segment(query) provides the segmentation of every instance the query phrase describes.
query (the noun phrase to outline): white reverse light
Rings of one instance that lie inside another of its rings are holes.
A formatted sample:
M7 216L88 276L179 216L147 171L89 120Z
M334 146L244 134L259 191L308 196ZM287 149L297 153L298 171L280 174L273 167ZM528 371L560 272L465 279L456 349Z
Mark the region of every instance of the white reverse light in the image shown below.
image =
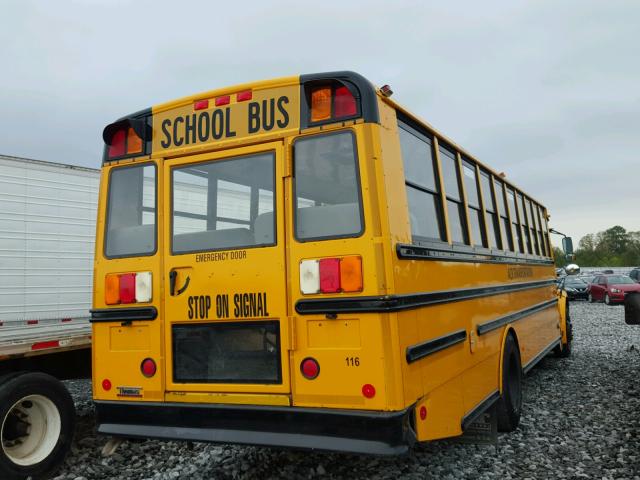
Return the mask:
M304 260L300 262L300 289L303 294L312 294L319 293L320 289L320 285L319 260Z
M135 296L136 302L142 303L146 302L150 302L152 298L152 276L151 272L137 272L135 278Z

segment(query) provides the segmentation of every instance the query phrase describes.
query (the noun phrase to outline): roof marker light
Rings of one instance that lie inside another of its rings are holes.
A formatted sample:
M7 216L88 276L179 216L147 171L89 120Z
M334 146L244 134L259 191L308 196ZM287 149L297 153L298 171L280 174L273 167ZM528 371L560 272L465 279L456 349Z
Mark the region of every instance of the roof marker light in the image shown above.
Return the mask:
M205 100L199 100L194 102L194 110L198 110L207 109L209 108L209 100L207 99L203 99Z
M237 93L236 97L238 102L243 101L251 100L252 98L252 91L250 90L249 90Z
M230 103L230 96L228 95L224 96L218 97L215 99L215 106L221 106L226 105Z

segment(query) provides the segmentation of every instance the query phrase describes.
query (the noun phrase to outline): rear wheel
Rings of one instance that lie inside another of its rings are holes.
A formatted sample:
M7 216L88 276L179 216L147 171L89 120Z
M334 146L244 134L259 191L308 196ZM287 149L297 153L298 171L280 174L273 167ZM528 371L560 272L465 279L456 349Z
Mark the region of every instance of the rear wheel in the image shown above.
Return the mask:
M522 395L522 370L519 349L513 335L509 334L506 341L503 354L502 373L502 394L497 404L497 414L498 430L502 432L509 432L513 431L518 427L521 415Z
M70 447L75 420L75 410L72 399L63 385L55 378L43 373L25 373L5 380L0 386L0 479L21 479L29 477L39 478L58 467L65 457Z
M594 301L593 297L591 293L588 293L588 302L590 303L594 303Z

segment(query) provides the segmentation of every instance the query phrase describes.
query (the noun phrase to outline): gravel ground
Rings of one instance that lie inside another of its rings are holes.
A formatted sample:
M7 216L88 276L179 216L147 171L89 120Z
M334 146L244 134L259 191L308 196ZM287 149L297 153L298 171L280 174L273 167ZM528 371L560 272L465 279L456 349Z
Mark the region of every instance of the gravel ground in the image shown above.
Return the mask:
M498 447L462 444L447 441L435 442L417 448L408 456L387 458L272 450L261 448L179 442L125 441L111 457L103 458L99 453L107 438L96 435L89 383L85 381L69 382L79 413L78 427L72 451L56 479L90 480L105 478L139 479L298 478L463 478L486 479L534 478L539 479L557 478L640 479L640 327L625 325L623 308L577 302L570 306L574 328L574 349L572 358L563 360L547 357L525 378L524 413L517 432L499 435Z

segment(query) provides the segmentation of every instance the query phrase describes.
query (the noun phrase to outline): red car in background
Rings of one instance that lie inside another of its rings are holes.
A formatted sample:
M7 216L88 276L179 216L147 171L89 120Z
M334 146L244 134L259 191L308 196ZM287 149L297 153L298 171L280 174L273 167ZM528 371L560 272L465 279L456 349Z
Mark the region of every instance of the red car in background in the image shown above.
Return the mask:
M608 305L620 303L624 302L625 294L629 292L640 292L640 284L635 282L627 275L615 275L599 275L588 285L588 298L589 302L599 301L603 301Z

